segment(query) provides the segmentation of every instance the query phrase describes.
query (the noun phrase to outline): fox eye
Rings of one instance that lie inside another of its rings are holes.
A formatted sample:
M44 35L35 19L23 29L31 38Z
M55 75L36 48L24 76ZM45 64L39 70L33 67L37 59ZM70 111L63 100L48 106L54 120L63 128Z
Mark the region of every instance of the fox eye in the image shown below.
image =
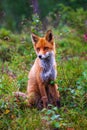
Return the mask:
M40 50L40 48L36 48L37 52L41 51Z
M48 47L44 47L44 51L45 49L46 51L50 48Z

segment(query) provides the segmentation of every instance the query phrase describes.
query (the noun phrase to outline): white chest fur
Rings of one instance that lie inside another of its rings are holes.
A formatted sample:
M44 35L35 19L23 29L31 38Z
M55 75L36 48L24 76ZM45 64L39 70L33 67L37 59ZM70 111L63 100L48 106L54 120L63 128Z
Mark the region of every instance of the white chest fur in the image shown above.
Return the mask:
M42 81L47 82L52 81L50 80L55 80L56 78L57 73L54 66L55 66L55 58L56 57L52 56L47 59L41 60L41 66L43 70L41 73L41 77Z

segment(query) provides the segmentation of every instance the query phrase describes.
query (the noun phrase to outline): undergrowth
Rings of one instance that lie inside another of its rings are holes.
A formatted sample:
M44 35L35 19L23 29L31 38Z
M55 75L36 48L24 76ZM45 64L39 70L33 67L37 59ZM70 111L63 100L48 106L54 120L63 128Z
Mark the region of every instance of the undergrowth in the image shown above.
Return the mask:
M20 34L12 34L12 32L8 31L5 29L1 29L0 32L0 87L0 129L5 130L52 130L56 128L60 130L65 130L69 128L73 128L75 130L86 130L87 128L87 73L87 42L84 41L83 36L83 35L78 32L74 29L71 28L67 26L62 27L64 28L53 29L54 34L56 43L56 55L57 67L58 75L56 81L57 85L58 84L61 97L61 108L59 109L55 108L57 107L50 106L50 109L44 109L41 111L36 110L38 109L30 109L26 107L25 102L16 102L16 100L13 95L14 90L15 91L19 91L26 92L27 80L28 72L33 64L36 57L36 55L33 48L29 34L22 33Z

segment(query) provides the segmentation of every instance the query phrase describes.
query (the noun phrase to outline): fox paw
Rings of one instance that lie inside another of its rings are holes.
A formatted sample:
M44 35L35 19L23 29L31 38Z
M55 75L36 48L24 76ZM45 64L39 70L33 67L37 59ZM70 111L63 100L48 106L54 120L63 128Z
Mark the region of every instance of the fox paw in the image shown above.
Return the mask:
M48 104L48 100L46 96L43 96L42 99L43 103L43 107L46 108L47 108Z

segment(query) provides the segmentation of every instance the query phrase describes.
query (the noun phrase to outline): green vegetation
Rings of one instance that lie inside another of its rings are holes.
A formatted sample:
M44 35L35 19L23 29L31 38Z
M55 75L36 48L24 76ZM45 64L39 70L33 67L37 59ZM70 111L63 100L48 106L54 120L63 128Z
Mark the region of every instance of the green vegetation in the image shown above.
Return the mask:
M81 34L77 31L67 26L65 26L61 28L53 29L54 37L55 35L56 45L56 58L57 64L58 76L56 81L59 86L59 90L61 95L61 107L59 110L55 107L51 106L51 110L45 110L39 111L35 109L30 109L25 107L25 102L15 102L16 99L14 97L12 93L12 92L17 91L21 91L25 92L26 90L27 83L28 77L27 79L28 72L32 65L36 56L36 55L33 48L30 37L30 34L20 33L22 34L13 34L9 31L5 29L0 30L0 73L1 77L0 82L0 129L7 130L16 130L14 129L21 130L19 129L28 130L26 129L34 130L38 129L41 130L45 130L43 129L49 130L55 128L65 129L68 127L72 127L76 129L74 130L86 130L87 126L87 108L86 110L87 104L87 44L84 40Z
M37 3L39 8L39 15L43 24L45 29L45 26L53 24L54 26L59 24L62 17L64 23L66 23L68 17L69 20L72 21L71 25L76 23L76 25L77 27L80 21L80 18L85 16L87 19L86 15L87 13L83 15L82 11L80 9L82 8L83 11L86 11L87 7L87 1L85 0L79 0L79 3L78 0L46 0L43 1L39 0L34 0L38 2ZM17 31L22 29L24 24L24 27L26 24L31 22L32 21L32 17L34 10L33 12L33 7L32 2L33 0L15 0L16 1L8 0L1 0L0 3L0 27L4 27L13 31ZM76 15L76 12L78 12L78 15ZM80 13L81 17L78 16ZM48 17L51 15L51 18ZM74 23L73 23L74 20L76 22ZM72 13L71 11L72 9ZM50 21L51 20L53 21Z
M40 12L40 15L32 13L31 2L28 6L29 2L24 0L20 1L15 0L15 1L8 0L6 1L4 0L0 2L0 18L1 16L0 23L0 130L60 130L87 130L87 12L86 7L87 3L86 0L81 1L75 0L70 0L66 2L65 0L61 0L61 2L56 0L50 0L50 5L48 0L42 1L38 0ZM40 111L35 108L31 109L26 106L26 102L22 100L21 102L14 97L13 92L18 91L26 92L27 83L28 77L28 73L36 57L35 51L34 51L30 36L31 31L36 33L42 36L43 34L48 28L52 29L55 38L56 46L56 56L58 76L55 82L58 84L61 97L61 108L59 109L49 104L50 109L44 109ZM15 30L15 33L11 32ZM67 129L71 127L73 129ZM18 32L20 29L20 33Z

